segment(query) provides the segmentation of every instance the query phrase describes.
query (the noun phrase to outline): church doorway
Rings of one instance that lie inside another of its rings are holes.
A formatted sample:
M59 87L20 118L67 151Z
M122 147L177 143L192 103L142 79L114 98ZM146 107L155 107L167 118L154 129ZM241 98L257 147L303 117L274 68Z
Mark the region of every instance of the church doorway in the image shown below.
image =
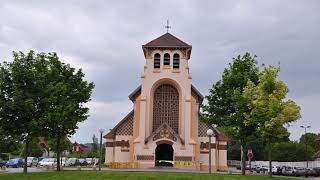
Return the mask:
M174 151L172 147L172 145L168 144L158 144L155 150L155 166L173 166L173 155Z

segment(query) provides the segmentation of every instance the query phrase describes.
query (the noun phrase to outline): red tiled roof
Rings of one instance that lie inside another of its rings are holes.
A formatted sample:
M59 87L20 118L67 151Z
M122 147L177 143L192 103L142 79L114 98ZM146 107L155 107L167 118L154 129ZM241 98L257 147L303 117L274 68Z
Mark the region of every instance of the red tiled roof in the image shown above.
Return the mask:
M142 46L146 48L149 47L183 47L187 48L192 47L178 38L169 33L165 33L165 34L155 39L144 45Z

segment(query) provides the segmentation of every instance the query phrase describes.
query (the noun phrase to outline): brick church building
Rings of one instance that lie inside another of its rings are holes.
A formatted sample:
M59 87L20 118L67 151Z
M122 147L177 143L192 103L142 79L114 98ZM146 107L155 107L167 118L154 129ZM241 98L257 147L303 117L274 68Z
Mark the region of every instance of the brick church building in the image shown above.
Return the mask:
M140 168L145 168L159 166L173 166L178 168L204 170L208 170L208 160L209 144L206 132L210 127L214 132L215 136L213 138L211 147L212 157L212 168L216 170L227 170L227 137L214 127L201 121L200 118L200 106L203 100L203 95L191 84L192 78L188 63L191 56L192 46L186 43L169 33L165 34L157 38L142 46L145 59L145 64L141 76L141 85L134 90L128 97L133 103L133 110L116 125L109 133L104 136L106 140L106 149L105 164L117 162L121 163L138 163Z

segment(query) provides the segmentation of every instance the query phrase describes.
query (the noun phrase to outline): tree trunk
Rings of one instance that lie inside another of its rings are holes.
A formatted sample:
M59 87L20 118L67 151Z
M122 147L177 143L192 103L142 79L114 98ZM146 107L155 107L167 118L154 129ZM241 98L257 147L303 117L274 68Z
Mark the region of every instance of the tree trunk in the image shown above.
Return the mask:
M243 145L241 145L241 171L242 175L245 175L246 162L245 153L245 146Z
M27 173L27 160L29 149L29 139L28 136L25 140L25 145L24 160L24 168L23 172L26 173Z
M269 177L272 177L272 157L271 152L272 154L271 149L272 151L271 142L271 138L269 135L268 140L268 152L269 166Z
M56 142L56 152L57 158L56 156L57 160L57 171L60 171L60 135L58 132Z

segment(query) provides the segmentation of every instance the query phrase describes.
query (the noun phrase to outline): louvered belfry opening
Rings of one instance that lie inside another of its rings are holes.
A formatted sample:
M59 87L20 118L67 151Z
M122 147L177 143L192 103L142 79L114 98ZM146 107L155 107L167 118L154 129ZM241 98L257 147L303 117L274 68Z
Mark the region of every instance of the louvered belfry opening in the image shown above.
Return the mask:
M162 84L156 89L154 93L153 108L153 131L154 131L165 122L177 133L180 133L178 132L179 126L179 95L178 91L174 86L167 84Z

